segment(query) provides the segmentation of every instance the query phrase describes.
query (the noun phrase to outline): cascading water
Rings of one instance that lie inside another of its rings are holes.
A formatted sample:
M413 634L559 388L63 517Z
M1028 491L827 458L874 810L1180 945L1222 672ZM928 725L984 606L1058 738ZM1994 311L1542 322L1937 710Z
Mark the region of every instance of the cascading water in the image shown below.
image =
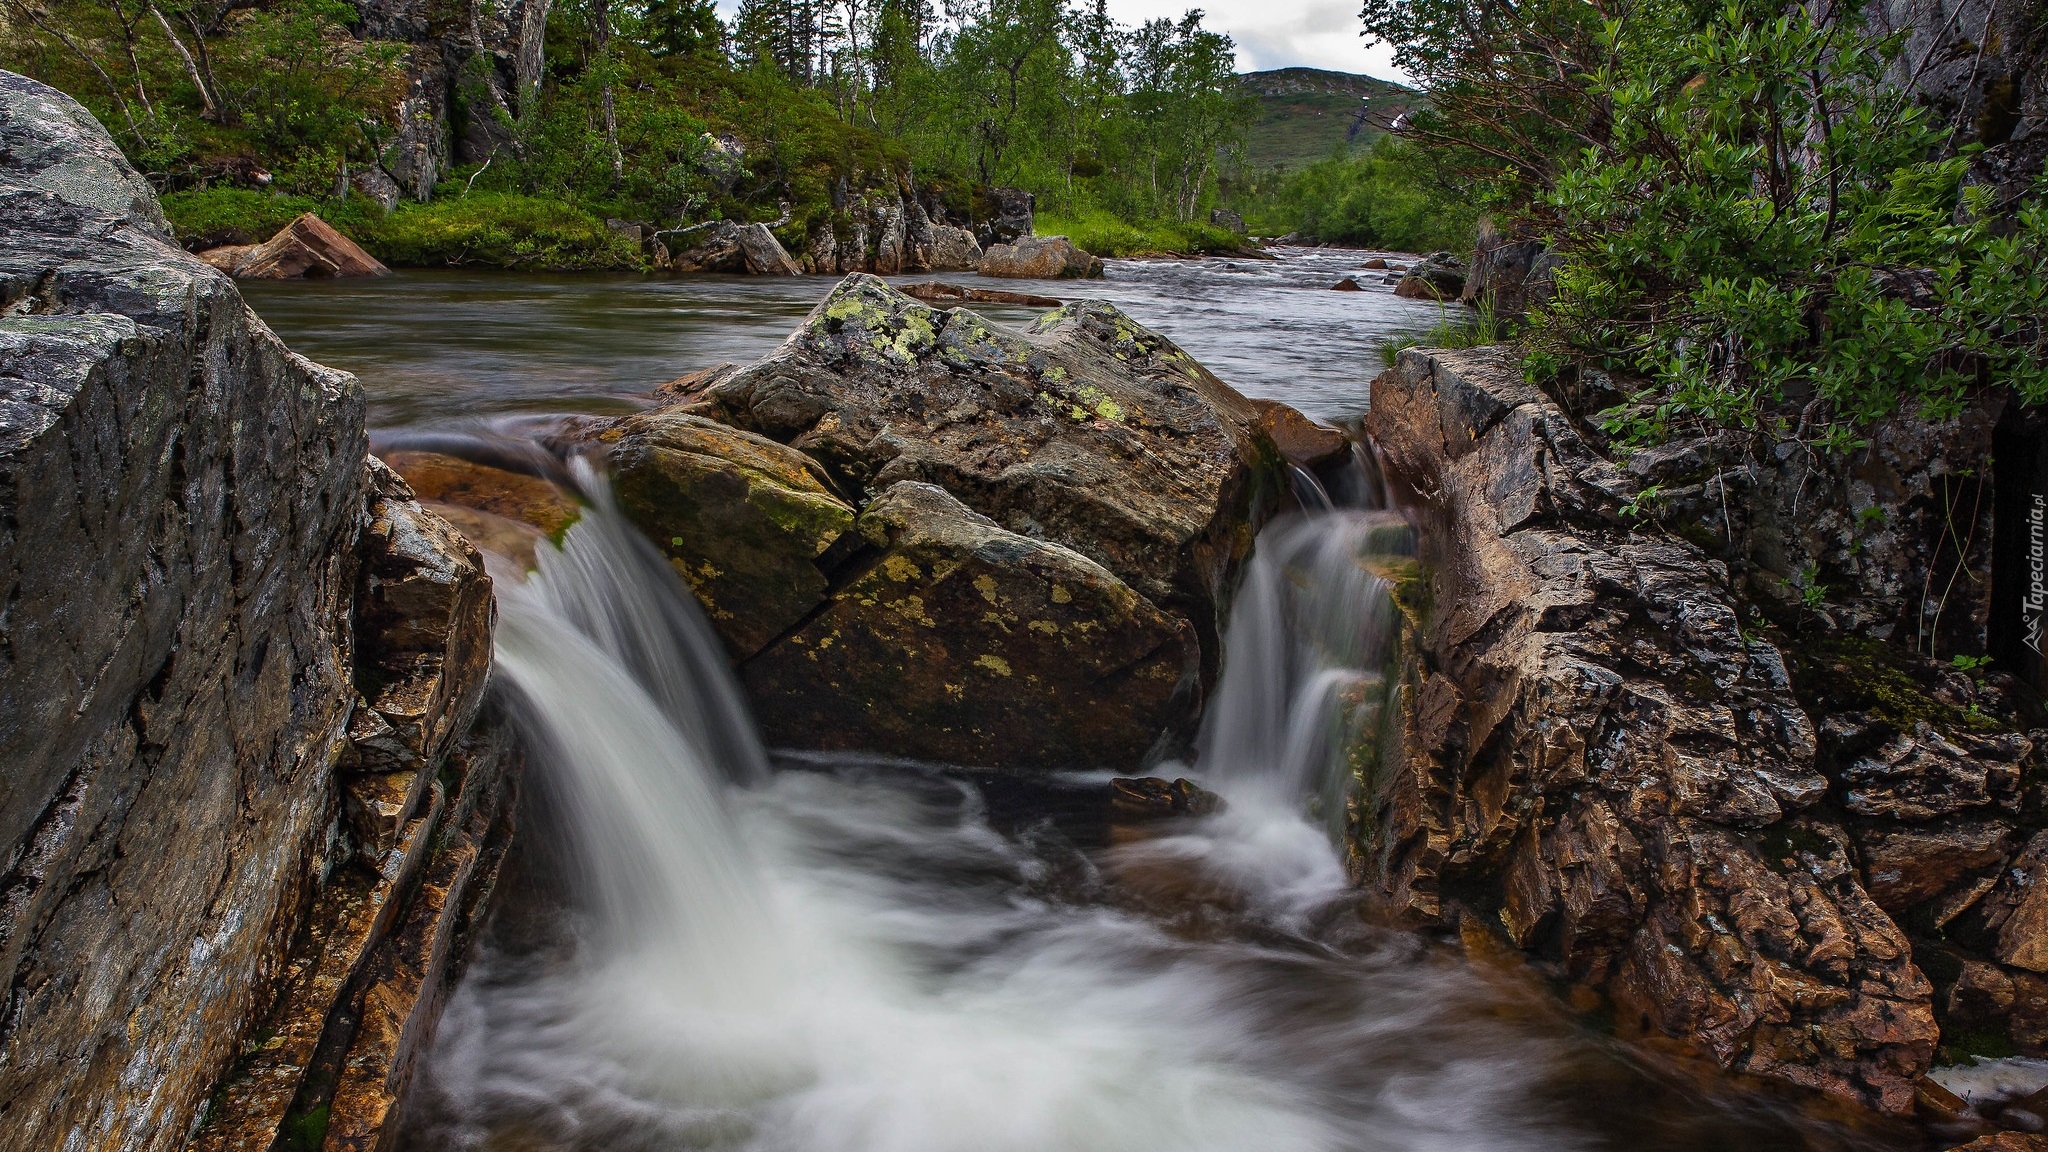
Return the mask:
M1230 628L1228 668L1201 746L1204 772L1232 807L1184 832L1088 853L1043 828L1005 836L991 828L975 788L937 774L857 766L771 774L717 646L677 579L611 510L602 481L584 474L594 507L530 576L501 570L498 676L547 801L542 813L575 863L568 892L524 895L541 909L502 913L446 1013L414 1098L407 1148L552 1152L724 1149L771 1152L1330 1152L1358 1149L1456 1152L1588 1148L1668 1131L1592 1130L1554 1096L1641 1089L1642 1079L1580 1041L1537 990L1483 976L1448 951L1361 918L1325 829L1302 817L1303 799L1333 778L1346 735L1374 700L1388 616L1373 557L1399 541L1384 513L1335 510L1277 524L1264 535ZM1692 1136L1649 1140L1660 1147L1717 1147L1713 1117Z

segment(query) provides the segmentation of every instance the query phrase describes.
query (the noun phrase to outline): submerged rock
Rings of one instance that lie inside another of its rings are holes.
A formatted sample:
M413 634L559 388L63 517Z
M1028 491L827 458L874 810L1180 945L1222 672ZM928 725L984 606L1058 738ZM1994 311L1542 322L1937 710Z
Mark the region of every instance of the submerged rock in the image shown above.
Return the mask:
M1055 298L1025 293L957 285L934 281L896 286L899 292L929 304L952 305L982 303L1010 304L1051 309L1059 307L1065 302Z
M304 213L262 244L216 248L198 254L200 259L228 274L241 279L277 279L343 277L371 277L389 275L391 271L354 242L313 213Z
M1123 767L1138 763L1175 718L1177 691L1196 677L1199 650L1189 624L1164 613L1107 570L1071 549L1006 531L933 485L900 480L866 507L858 531L871 551L859 559L859 573L835 589L829 605L739 669L771 743L828 749L884 750L901 756L969 765Z
M713 625L737 658L758 652L825 601L829 584L819 562L854 525L855 511L831 490L822 467L802 453L782 444L713 421L670 410L633 416L604 433L620 508L658 546L697 595Z
M1103 262L1080 248L1065 237L1034 237L1026 236L1008 244L998 244L988 249L979 266L979 275L1006 278L1068 279L1099 278L1104 274Z

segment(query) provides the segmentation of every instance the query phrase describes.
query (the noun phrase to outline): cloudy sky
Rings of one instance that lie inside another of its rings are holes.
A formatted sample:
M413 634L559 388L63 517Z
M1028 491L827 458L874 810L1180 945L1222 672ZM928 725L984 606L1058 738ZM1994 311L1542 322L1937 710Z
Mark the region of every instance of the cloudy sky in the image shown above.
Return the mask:
M1249 72L1301 65L1401 80L1384 45L1368 49L1359 33L1358 2L1347 0L1109 0L1110 11L1127 24L1158 17L1178 18L1188 7L1200 7L1205 13L1205 26L1231 34L1236 43L1239 70Z
M1389 51L1383 47L1366 48L1359 34L1358 0L1110 0L1109 7L1116 18L1128 24L1161 17L1178 19L1191 6L1204 10L1206 27L1229 33L1236 42L1239 71L1252 72L1292 66L1307 66L1347 72L1357 72L1395 80L1405 79L1391 64ZM738 0L717 0L720 12L730 21L738 7Z

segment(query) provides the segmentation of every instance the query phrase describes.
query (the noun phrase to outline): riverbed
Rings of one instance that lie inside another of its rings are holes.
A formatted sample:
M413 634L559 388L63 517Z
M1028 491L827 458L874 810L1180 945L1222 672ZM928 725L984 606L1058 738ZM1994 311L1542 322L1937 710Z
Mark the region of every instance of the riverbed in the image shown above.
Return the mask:
M1474 931L1440 938L1399 928L1351 886L1328 824L1314 815L1315 770L1283 737L1317 701L1265 690L1275 678L1368 685L1383 671L1386 593L1366 559L1402 544L1399 518L1370 507L1332 510L1270 529L1261 542L1269 623L1234 620L1212 713L1240 724L1235 738L1204 733L1204 761L1174 766L1223 794L1222 816L1094 840L1054 820L999 814L968 777L936 767L766 751L678 582L604 510L602 477L589 476L596 511L530 576L500 563L499 701L532 749L526 824L491 924L426 1056L404 1132L409 1152L666 1152L1531 1152L1910 1149L1916 1133L1849 1128L1792 1100L1611 1036L1597 1008L1575 1014L1543 972ZM654 384L722 360L747 361L777 345L830 287L831 280L583 278L413 272L378 282L250 285L250 301L298 351L361 376L380 432L515 430L524 418L636 410ZM999 286L1113 300L1247 392L1337 420L1363 412L1383 344L1438 324L1444 308L1400 299L1361 266L1371 253L1313 250L1274 261L1113 262L1107 281ZM1015 325L1036 309L976 309ZM1367 291L1330 291L1346 275Z

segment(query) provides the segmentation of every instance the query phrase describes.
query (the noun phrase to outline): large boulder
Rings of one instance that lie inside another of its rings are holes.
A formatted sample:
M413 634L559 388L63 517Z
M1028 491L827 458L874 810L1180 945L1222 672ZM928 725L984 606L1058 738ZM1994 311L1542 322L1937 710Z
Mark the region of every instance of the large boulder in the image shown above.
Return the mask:
M1175 719L1178 692L1195 675L1199 650L1190 625L1153 605L1103 567L1069 548L1006 531L934 485L899 480L863 509L858 530L869 550L857 574L834 591L830 604L777 644L742 665L741 674L771 743L830 749L885 750L894 755L952 763L1123 769L1138 764Z
M743 586L754 597L762 586L791 591L771 626L722 622L772 736L780 740L912 755L957 755L993 767L1130 766L1166 732L1185 735L1216 665L1217 618L1262 510L1287 492L1283 458L1264 429L1272 418L1173 346L1106 304L1083 301L1046 314L1024 333L1004 331L966 310L936 311L865 275L843 282L779 350L753 365L712 369L672 386L668 410L624 421L611 432L623 508L676 560L686 579L703 566L725 570L720 550L742 536L762 541L762 562ZM980 644L950 680L924 709L952 717L920 737L886 719L890 681L862 665L916 650L950 669L927 637L914 641L896 606L916 598L916 627ZM1086 602L1016 627L984 598L943 579L960 560L936 559L946 549L972 551L977 572L1006 588L1028 584L1049 564L1093 563L1061 583ZM769 448L785 452L779 489L717 490L727 515L761 494L777 504L744 532L675 519L709 494L704 473L758 471L737 461ZM1087 719L1054 719L1078 688L1039 665L1055 649L1133 698ZM699 445L688 486L652 479L679 471L654 452L655 428L686 429ZM802 528L787 504L800 488L843 509L831 523ZM1131 671L1128 636L1157 634L1160 618L1173 622L1174 644L1147 656L1143 676ZM707 583L713 616L742 614L734 597ZM935 586L892 597L874 591L921 580ZM723 424L775 442L736 437L709 443ZM853 508L861 508L862 532L837 538ZM913 550L918 577L886 557ZM834 632L869 639L835 654ZM1009 678L993 671L996 663L1032 671ZM898 512L871 517L885 493ZM920 484L944 491L945 501L925 500Z
M1431 494L1431 530L1422 534L1426 606L1408 641L1398 736L1403 749L1362 812L1357 834L1366 873L1398 905L1424 921L1491 921L1517 945L1552 959L1563 976L1606 992L1623 1030L1675 1035L1726 1068L1789 1081L1900 1114L1908 1111L1937 1041L1930 984L1914 964L1908 938L1865 887L1852 834L1823 804L1831 785L1816 768L1817 736L1776 645L1745 631L1725 568L1689 544L1622 515L1645 499L1640 486L1589 446L1556 403L1528 384L1506 349L1410 351L1374 382L1369 424L1394 482Z
M312 213L303 213L264 243L249 246L216 248L201 253L199 258L229 275L242 279L279 279L345 277L370 277L388 275L391 271L347 237Z
M362 394L353 378L294 356L248 309L230 279L175 247L147 186L85 111L51 88L0 72L0 515L0 594L9 606L0 689L0 855L10 862L0 917L0 969L8 973L9 1023L0 1036L0 1084L10 1147L217 1151L273 1147L295 1101L324 1112L314 1055L343 1051L350 1017L336 1007L445 845L449 794L504 842L502 794L470 783L503 776L495 755L458 756L483 688L491 646L490 588L473 549L367 458ZM470 915L487 865L466 873L454 918Z
M976 193L973 204L974 230L977 240L984 249L1000 244L1014 244L1018 239L1033 236L1035 229L1035 196L1030 192L1014 188L985 188Z
M618 504L668 558L697 595L713 625L737 658L754 655L825 601L829 585L820 561L854 525L855 511L831 490L823 468L801 452L769 439L672 409L630 417L604 433Z
M1104 274L1102 261L1079 248L1068 237L1023 237L1010 244L997 244L987 249L979 267L979 273L985 276L1007 278L1066 279L1098 278Z
M1452 300L1460 298L1466 288L1467 270L1465 263L1450 252L1438 252L1428 256L1408 270L1397 283L1395 293L1399 297L1428 300Z

